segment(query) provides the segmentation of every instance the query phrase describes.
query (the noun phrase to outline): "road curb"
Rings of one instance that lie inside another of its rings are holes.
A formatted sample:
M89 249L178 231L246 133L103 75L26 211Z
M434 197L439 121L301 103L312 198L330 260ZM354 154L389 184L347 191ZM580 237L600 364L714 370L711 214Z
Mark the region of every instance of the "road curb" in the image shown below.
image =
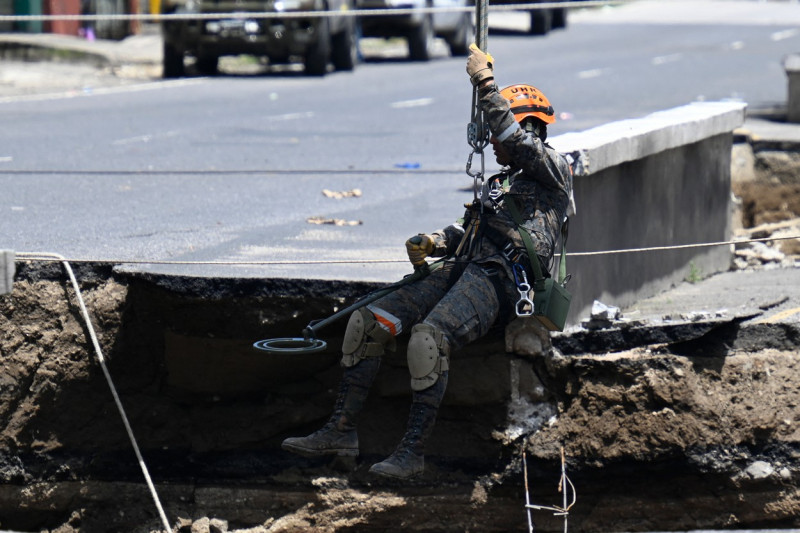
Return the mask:
M40 44L35 42L27 42L17 39L8 39L0 35L0 58L7 60L13 60L30 62L45 61L87 64L98 67L110 66L113 62L105 53L80 49L75 47L66 47Z

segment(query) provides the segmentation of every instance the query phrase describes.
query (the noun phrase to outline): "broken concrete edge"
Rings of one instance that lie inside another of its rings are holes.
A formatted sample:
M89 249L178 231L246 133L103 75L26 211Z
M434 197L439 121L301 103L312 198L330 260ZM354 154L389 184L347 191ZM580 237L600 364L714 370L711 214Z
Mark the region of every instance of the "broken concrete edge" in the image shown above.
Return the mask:
M360 298L371 292L385 287L386 283L326 279L221 277L211 278L188 275L162 274L144 271L127 270L124 265L98 261L71 262L71 266L80 284L93 284L111 278L124 282L144 282L179 296L207 299L233 298L239 296L258 297L315 298L343 301ZM11 277L19 281L62 281L66 279L61 263L56 261L39 261L15 257L12 261L16 267Z
M787 115L787 121L794 123L800 122L800 54L790 54L785 57L783 63L784 69L787 76L788 82Z
M653 113L641 118L618 121L580 132L568 133L553 138L550 142L553 147L562 152L571 154L576 161L575 176L586 176L626 162L642 159L654 154L703 140L721 134L732 132L744 124L746 102L714 102L696 102L683 106Z
M503 352L499 341L505 337L504 346L507 355L524 359L555 349L553 353L561 356L600 355L615 353L656 345L683 345L715 334L728 343L728 348L754 351L765 348L782 349L793 349L800 334L800 325L788 324L764 324L752 321L763 313L748 310L724 316L661 320L611 321L607 328L591 329L575 325L562 332L551 332L545 341L538 331L539 342L534 353L523 350L509 338L507 329L495 328L478 344L493 351ZM210 282L188 276L162 276L139 273L119 272L107 263L78 263L74 267L79 284L91 286L113 277L122 284L141 283L169 293L173 298L218 301L241 298L253 299L278 298L305 302L307 308L314 307L311 300L337 302L339 309L381 286L355 282L334 282L320 280L310 285L307 280L285 279L269 279L265 280L221 278ZM56 262L36 263L18 259L19 268L14 272L13 252L0 250L0 260L10 258L11 272L6 272L19 281L67 281L61 264ZM337 334L344 324L344 320L320 332L323 339ZM314 322L328 316L316 316Z
M15 252L8 250L0 250L0 295L7 294L12 291L15 272Z
M793 53L785 56L783 60L783 66L787 74L791 73L800 72L800 54Z

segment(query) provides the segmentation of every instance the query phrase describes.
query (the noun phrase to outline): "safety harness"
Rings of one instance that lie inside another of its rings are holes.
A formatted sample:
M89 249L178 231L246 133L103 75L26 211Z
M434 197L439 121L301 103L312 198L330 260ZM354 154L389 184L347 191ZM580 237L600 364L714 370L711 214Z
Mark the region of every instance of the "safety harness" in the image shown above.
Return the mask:
M513 279L519 295L516 302L510 302L503 287L504 276L499 268L483 267L495 289L500 305L502 321L509 317L512 306L517 317L535 316L550 330L562 330L567 310L560 304L553 308L551 301L554 293L558 302L566 301L567 309L570 297L565 287L569 278L566 273L566 243L568 235L568 217L564 221L560 230L561 240L561 251L557 280L552 280L545 261L536 252L533 237L524 225L517 197L509 192L512 174L501 174L491 178L483 185L478 206L474 202L468 205L470 217L465 228L465 232L454 255L471 259L482 238L486 238L497 248L513 274ZM501 202L505 205L515 224L525 248L520 248L504 233L491 226L487 219L500 209ZM548 310L556 312L554 316L548 317ZM531 284L529 276L533 278Z
M473 86L470 122L467 131L467 140L472 150L467 159L466 172L473 180L474 201L466 206L470 208L471 214L462 239L453 255L457 257L473 257L474 247L484 235L499 249L512 270L519 297L514 307L517 317L536 316L549 330L562 330L566 319L570 297L564 286L568 280L566 273L566 246L568 218L564 220L561 230L562 241L558 280L554 281L536 252L531 235L524 226L516 198L508 193L510 178L509 174L496 188L496 177L484 183L484 148L488 145L490 133L485 115L480 103L478 86ZM508 237L492 227L484 220L486 207L497 206L504 197L526 249L520 251ZM488 55L488 14L489 0L476 0L476 45ZM501 319L505 319L510 312L499 269L483 267L493 284L500 304ZM537 106L531 110L553 114L552 107ZM473 169L473 158L477 154L479 158L479 168ZM534 275L533 286L528 281L529 271Z

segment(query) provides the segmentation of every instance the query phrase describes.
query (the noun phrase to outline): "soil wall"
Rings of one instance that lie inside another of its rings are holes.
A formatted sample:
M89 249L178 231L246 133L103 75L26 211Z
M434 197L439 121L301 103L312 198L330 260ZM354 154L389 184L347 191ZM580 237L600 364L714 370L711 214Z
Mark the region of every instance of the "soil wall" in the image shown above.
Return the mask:
M562 502L557 489L562 447L579 499L569 518L571 531L636 531L799 526L800 504L798 457L800 450L798 328L773 325L742 327L734 321L693 336L696 340L653 344L635 339L611 353L577 353L568 335L554 339L556 348L531 358L507 355L500 331L453 358L453 377L429 447L424 478L409 484L385 483L366 474L370 465L390 453L402 434L408 408L408 376L403 357L388 357L359 427L362 455L354 462L303 459L281 452L281 439L316 429L329 414L338 380L338 345L344 324L330 326L328 350L317 355L267 356L251 350L252 341L300 332L310 320L333 313L369 286L267 287L227 281L200 288L191 281L120 277L100 264L76 270L112 375L170 520L179 531L509 531L526 526L521 454L526 449L531 501L550 505ZM0 353L4 369L0 391L0 527L20 531L156 531L160 522L69 288L58 265L20 264L12 295L0 296ZM538 531L563 531L562 519L539 511L533 515ZM763 339L784 339L765 351Z

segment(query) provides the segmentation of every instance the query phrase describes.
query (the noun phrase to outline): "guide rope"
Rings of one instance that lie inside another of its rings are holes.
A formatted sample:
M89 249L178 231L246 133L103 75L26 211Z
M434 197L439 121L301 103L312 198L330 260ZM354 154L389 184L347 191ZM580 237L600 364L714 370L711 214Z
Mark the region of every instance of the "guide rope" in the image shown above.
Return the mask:
M526 455L525 451L522 452L522 457L526 502L525 506L527 514L528 520L529 533L533 533L534 529L534 524L531 515L531 510L545 510L552 511L554 516L563 516L564 533L568 533L568 518L570 509L573 507L577 500L577 494L574 485L567 475L566 470L566 463L564 450L562 446L561 451L561 473L558 485L558 490L562 495L562 505L558 506L554 505L550 506L531 504L529 494Z
M227 266L284 266L307 265L358 264L384 264L407 263L409 259L359 259L337 260L201 260L194 261L178 260L145 260L114 258L71 258L65 259L50 253L24 252L17 252L15 256L18 261L43 262L55 262L68 261L72 263L78 263L148 265L171 265L194 266L210 265ZM587 257L631 253L640 253L658 251L664 251L743 244L758 242L778 241L800 239L800 235L756 238L741 240L734 240L677 245L646 247L587 252L568 252L567 257Z
M79 307L99 362L121 417L148 487L153 499L165 532L171 532L172 529L166 516L144 460L125 411L107 366L94 328L77 281L69 261L57 254L45 253L36 254L42 260L46 259L61 262L69 278L76 295Z

